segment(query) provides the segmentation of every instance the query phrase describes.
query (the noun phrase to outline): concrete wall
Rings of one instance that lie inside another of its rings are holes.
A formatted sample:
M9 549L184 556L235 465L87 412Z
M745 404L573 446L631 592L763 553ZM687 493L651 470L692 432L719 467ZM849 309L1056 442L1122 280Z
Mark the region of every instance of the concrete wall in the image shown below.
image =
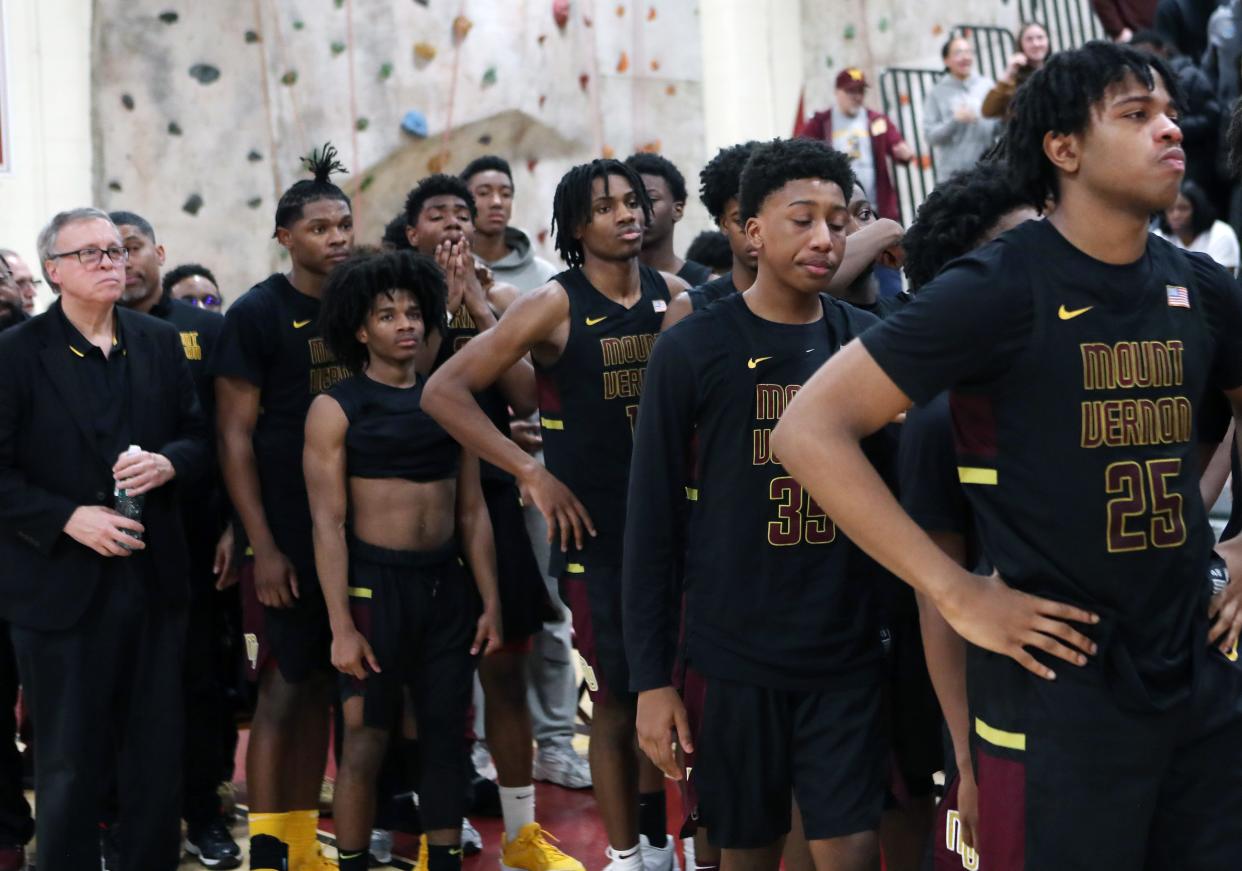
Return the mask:
M87 0L0 0L3 22L9 127L4 138L10 151L7 172L0 173L0 247L15 249L37 273L36 235L54 212L91 203L91 3ZM51 300L51 293L43 286L40 306Z
M94 40L96 196L107 208L129 208L148 215L168 249L169 265L197 259L215 270L231 298L281 264L282 253L270 238L276 197L300 175L297 158L315 144L332 140L352 174L341 181L357 193L358 241L374 242L415 181L436 167L456 172L478 153L497 152L512 160L517 190L515 221L538 239L548 225L553 188L567 167L604 152L621 157L642 146L658 148L681 167L694 186L705 155L698 4L651 0L575 0L565 28L555 25L550 0L396 2L392 0L222 0L213 4L174 0L96 0L98 22ZM399 129L408 110L420 110L429 124L429 138L417 139ZM678 240L683 247L704 219L696 202ZM472 25L462 39L453 37L458 6Z

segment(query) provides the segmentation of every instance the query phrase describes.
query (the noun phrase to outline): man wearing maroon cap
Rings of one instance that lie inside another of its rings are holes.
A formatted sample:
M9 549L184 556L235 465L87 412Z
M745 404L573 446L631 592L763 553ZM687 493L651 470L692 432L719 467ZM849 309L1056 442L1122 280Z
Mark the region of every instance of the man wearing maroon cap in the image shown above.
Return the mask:
M820 139L850 157L856 177L870 197L881 217L899 220L897 194L890 176L886 157L904 165L914 159L914 152L905 141L897 127L886 115L863 107L864 96L868 83L863 72L857 68L852 67L842 70L836 77L836 105L813 116L798 134L804 137Z

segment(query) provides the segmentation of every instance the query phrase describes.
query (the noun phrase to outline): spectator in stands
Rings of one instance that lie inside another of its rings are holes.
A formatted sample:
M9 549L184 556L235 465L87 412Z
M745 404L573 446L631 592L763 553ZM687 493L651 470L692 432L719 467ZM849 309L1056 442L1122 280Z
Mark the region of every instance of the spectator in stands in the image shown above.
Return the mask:
M935 176L938 182L959 170L972 167L992 144L998 129L998 119L983 118L980 113L983 101L994 85L993 81L975 72L973 48L970 41L962 36L953 36L943 46L942 55L948 74L940 78L925 99L923 115L927 138L934 148Z
M907 144L896 124L884 114L863 107L865 94L869 85L862 70L852 67L842 70L836 77L835 106L815 114L799 132L800 136L821 140L849 156L856 177L866 190L873 192L875 209L881 217L899 220L900 215L896 190L889 172L887 158L905 165L914 159L913 149ZM864 144L870 139L870 148Z
M1135 32L1151 28L1155 23L1157 0L1092 0L1092 5L1104 28L1107 35L1116 42L1129 42Z
M1202 68L1214 88L1222 113L1227 113L1242 92L1242 4L1242 0L1230 0L1219 7L1210 17L1207 36L1208 46L1203 57ZM1236 229L1242 225L1242 190L1235 181L1230 183L1227 200L1222 196L1216 198L1217 207L1225 209L1229 221ZM1218 143L1216 172L1220 179L1233 179L1224 162L1226 150L1224 143L1226 125L1222 119ZM1224 184L1213 187L1223 188Z
M1184 101L1178 123L1183 135L1182 146L1186 153L1186 177L1195 182L1205 191L1218 189L1216 157L1219 128L1221 121L1221 107L1212 84L1204 72L1198 68L1190 58L1175 53L1174 47L1159 33L1149 30L1137 32L1131 42L1132 46L1152 53L1166 60L1171 70L1175 73L1182 88Z
M722 275L730 271L732 267L732 251L727 237L720 230L704 230L696 237L687 248L686 255L687 259L704 264L717 276Z
M1180 193L1173 205L1166 209L1160 219L1157 234L1183 249L1207 254L1220 265L1236 276L1239 265L1239 240L1232 227L1216 218L1216 213L1202 188L1193 181L1188 180L1183 182Z
M1207 47L1208 22L1212 14L1221 4L1221 0L1158 0L1154 29L1168 40L1174 51L1197 62L1201 60Z
M983 101L981 113L984 118L1007 118L1011 100L1018 87L1036 70L1040 68L1050 53L1049 37L1045 28L1037 22L1028 22L1020 29L1017 40L1018 50L1010 57L1005 71Z

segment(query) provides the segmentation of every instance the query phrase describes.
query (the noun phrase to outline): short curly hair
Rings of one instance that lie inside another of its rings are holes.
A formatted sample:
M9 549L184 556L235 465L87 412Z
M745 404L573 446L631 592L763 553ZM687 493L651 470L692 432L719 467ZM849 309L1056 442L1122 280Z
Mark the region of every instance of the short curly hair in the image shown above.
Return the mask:
M412 227L416 225L423 207L427 200L435 196L448 195L459 197L468 206L472 221L477 220L477 210L473 196L465 182L459 177L441 173L437 173L422 179L408 194L405 205L405 216L407 225Z
M188 278L198 276L206 279L219 290L220 285L211 270L201 264L193 263L181 264L165 273L162 278L162 291L169 294L175 285Z
M686 203L688 195L684 176L681 172L670 160L659 154L647 152L638 152L626 158L625 163L641 175L643 174L659 176L665 179L674 202Z
M744 222L757 215L767 197L791 181L817 178L835 183L848 201L856 181L848 157L818 140L804 139L775 139L770 142L756 144L741 174L739 192L740 218Z
M719 224L723 217L726 205L729 200L738 197L742 171L753 150L759 143L753 140L748 142L734 145L721 149L704 167L700 173L700 199L714 221Z
M999 162L983 162L975 167L957 172L936 187L920 207L903 240L905 255L904 270L913 292L931 280L950 261L976 248L990 229L1006 214L1022 207L1036 207L1027 194L1016 186L1007 168Z
M369 359L367 346L357 339L357 330L365 324L378 296L400 290L409 291L418 302L427 334L436 331L443 333L446 327L446 302L447 290L444 275L432 258L409 250L354 256L333 270L324 285L320 321L324 341L340 363L357 372L364 371Z
M1161 58L1131 47L1103 41L1092 41L1077 49L1055 53L1019 87L1011 104L1012 114L1006 128L1002 153L1017 186L1023 189L1032 201L1058 200L1060 193L1058 172L1043 152L1046 133L1067 135L1085 132L1091 123L1093 109L1103 98L1107 90L1131 76L1151 91L1155 89L1157 76L1162 81L1175 106L1184 106L1185 102L1180 82Z
M512 171L509 162L497 155L483 155L471 161L458 176L468 184L475 175L488 171L498 171L508 177L510 185L513 185Z
M405 211L403 210L392 218L385 226L380 242L381 249L391 251L414 250L408 239L407 232L407 220Z

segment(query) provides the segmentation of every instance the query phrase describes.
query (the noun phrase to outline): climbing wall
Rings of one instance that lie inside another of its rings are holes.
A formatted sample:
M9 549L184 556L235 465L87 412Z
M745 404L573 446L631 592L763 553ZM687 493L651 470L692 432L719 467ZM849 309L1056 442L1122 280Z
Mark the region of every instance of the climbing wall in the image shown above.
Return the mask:
M697 3L680 0L238 0L211 4L177 0L96 0L93 62L95 199L106 208L127 208L149 217L168 252L168 264L199 260L216 272L229 299L284 263L282 250L270 239L278 194L300 176L298 156L324 140L336 143L351 174L339 180L355 197L359 242L375 242L414 182L431 171L457 171L478 154L497 153L511 160L517 191L514 220L554 257L545 241L554 186L568 166L602 154L623 157L635 149L658 149L681 167L693 191L704 158ZM706 219L695 200L677 235L683 249Z

